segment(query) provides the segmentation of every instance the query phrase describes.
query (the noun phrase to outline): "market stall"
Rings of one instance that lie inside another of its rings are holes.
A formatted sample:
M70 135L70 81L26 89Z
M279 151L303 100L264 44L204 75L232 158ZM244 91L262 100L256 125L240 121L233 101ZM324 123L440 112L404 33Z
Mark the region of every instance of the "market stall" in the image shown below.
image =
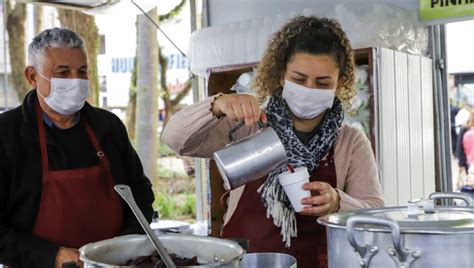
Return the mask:
M299 14L331 17L339 20L348 33L354 48L357 67L357 93L345 115L345 122L362 131L370 141L373 153L376 158L386 203L390 208L343 212L319 218L319 223L328 226L329 262L334 267L349 264L353 267L369 267L371 260L375 267L383 267L391 261L399 267L410 267L418 264L431 267L444 267L454 264L462 267L473 263L467 249L472 242L473 226L472 208L437 207L435 201L439 199L460 199L472 207L471 197L430 194L438 188L446 190L449 166L445 160L449 136L443 123L447 101L443 87L446 78L442 60L444 51L441 38L443 31L438 28L428 28L420 21L413 1L394 6L395 1L317 1L303 0L290 4L285 1L260 2L253 7L250 1L234 1L234 5L223 5L229 1L205 1L208 26L193 35L188 55L192 63L191 71L205 80L205 96L211 96L220 93L252 94L250 87L255 70L270 35L289 19ZM151 229L136 205L129 188L124 198L149 236L125 236L97 242L81 247L81 260L85 261L87 267L105 267L136 264L134 258L146 257L156 248L164 260L170 252L200 261L204 266L237 267L244 253L243 248L235 242L218 238L180 235L161 235L160 238L169 252L165 252L160 240L150 233ZM215 163L211 160L207 168L210 183L200 177L203 189L209 189L210 236L219 236L225 211L225 205L223 181ZM444 253L451 257L462 254L463 258L444 258ZM358 244L362 237L368 244ZM447 243L449 248L435 247ZM174 260L165 265L173 267ZM462 247L455 247L456 243L461 243ZM346 253L351 254L348 262Z
M290 18L298 14L332 17L338 19L348 34L356 53L358 95L353 99L352 106L346 113L346 122L362 130L370 140L379 166L381 180L387 205L400 205L411 199L427 195L435 190L435 141L434 100L432 60L428 56L428 43L429 35L426 26L419 21L417 12L412 8L403 8L385 3L342 1L331 3L320 1L317 6L311 1L299 1L290 7L280 3L267 9L268 5L261 4L245 7L252 15L244 12L244 3L235 3L225 7L209 1L209 19L211 26L198 31L193 34L190 47L191 71L207 80L207 95L211 96L221 92L230 93L236 89L235 84L240 75L244 73L251 76L271 34ZM212 234L218 235L222 222L222 216L226 209L220 204L219 200L224 191L217 169L212 161L209 166L211 186L211 199L210 203ZM241 17L250 19L226 23L241 16L237 15L224 18L218 8L240 10L246 14ZM269 15L277 8L280 13Z

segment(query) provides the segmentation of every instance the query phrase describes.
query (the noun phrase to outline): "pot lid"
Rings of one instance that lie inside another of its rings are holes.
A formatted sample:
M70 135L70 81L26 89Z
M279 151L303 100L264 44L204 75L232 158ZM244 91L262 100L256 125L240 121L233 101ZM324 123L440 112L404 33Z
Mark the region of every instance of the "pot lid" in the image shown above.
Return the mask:
M369 216L377 218L390 219L398 223L402 233L447 233L470 232L474 233L474 208L470 207L437 207L430 210L424 210L422 207L417 210L412 207L390 207L378 209L369 209L350 212L344 212L327 215L319 218L318 221L321 224L332 227L345 228L348 219L354 215ZM360 224L356 227L371 231L389 231L386 227L369 224Z

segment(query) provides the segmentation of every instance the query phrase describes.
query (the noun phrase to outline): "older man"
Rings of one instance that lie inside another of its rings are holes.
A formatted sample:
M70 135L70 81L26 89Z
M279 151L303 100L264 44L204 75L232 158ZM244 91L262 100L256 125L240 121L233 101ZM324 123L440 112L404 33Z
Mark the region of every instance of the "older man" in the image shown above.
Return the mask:
M78 248L84 244L113 237L118 235L141 232L140 226L133 215L113 189L114 184L126 184L130 186L142 211L151 221L153 196L149 180L145 177L139 158L130 143L124 126L118 117L107 111L92 107L85 101L89 93L87 74L87 58L81 38L69 29L54 28L41 32L29 45L29 65L25 69L24 74L32 88L19 107L0 115L0 262L15 268L28 267L61 267L62 263L73 261L79 263Z

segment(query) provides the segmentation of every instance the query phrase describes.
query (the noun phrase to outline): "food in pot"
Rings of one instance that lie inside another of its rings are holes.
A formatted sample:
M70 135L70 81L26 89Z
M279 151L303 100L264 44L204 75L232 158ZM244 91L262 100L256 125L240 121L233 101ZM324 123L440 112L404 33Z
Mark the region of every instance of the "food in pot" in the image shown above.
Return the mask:
M130 266L148 267L161 268L165 268L166 266L156 250L152 255L146 256L141 256L134 259L129 260L123 265ZM175 254L170 254L170 256L176 266L185 266L202 265L197 261L197 257L195 256L192 258L183 258L179 257Z

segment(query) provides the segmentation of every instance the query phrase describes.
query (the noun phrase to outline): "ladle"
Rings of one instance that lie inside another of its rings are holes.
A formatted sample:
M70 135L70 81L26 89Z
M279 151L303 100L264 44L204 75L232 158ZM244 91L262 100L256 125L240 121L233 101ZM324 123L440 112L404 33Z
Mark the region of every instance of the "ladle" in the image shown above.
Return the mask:
M142 212L137 205L134 198L132 193L130 187L126 185L117 185L113 187L118 194L126 201L129 206L145 232L147 236L165 264L167 268L172 268L176 267L176 266L168 253L163 245L155 234L151 228Z

